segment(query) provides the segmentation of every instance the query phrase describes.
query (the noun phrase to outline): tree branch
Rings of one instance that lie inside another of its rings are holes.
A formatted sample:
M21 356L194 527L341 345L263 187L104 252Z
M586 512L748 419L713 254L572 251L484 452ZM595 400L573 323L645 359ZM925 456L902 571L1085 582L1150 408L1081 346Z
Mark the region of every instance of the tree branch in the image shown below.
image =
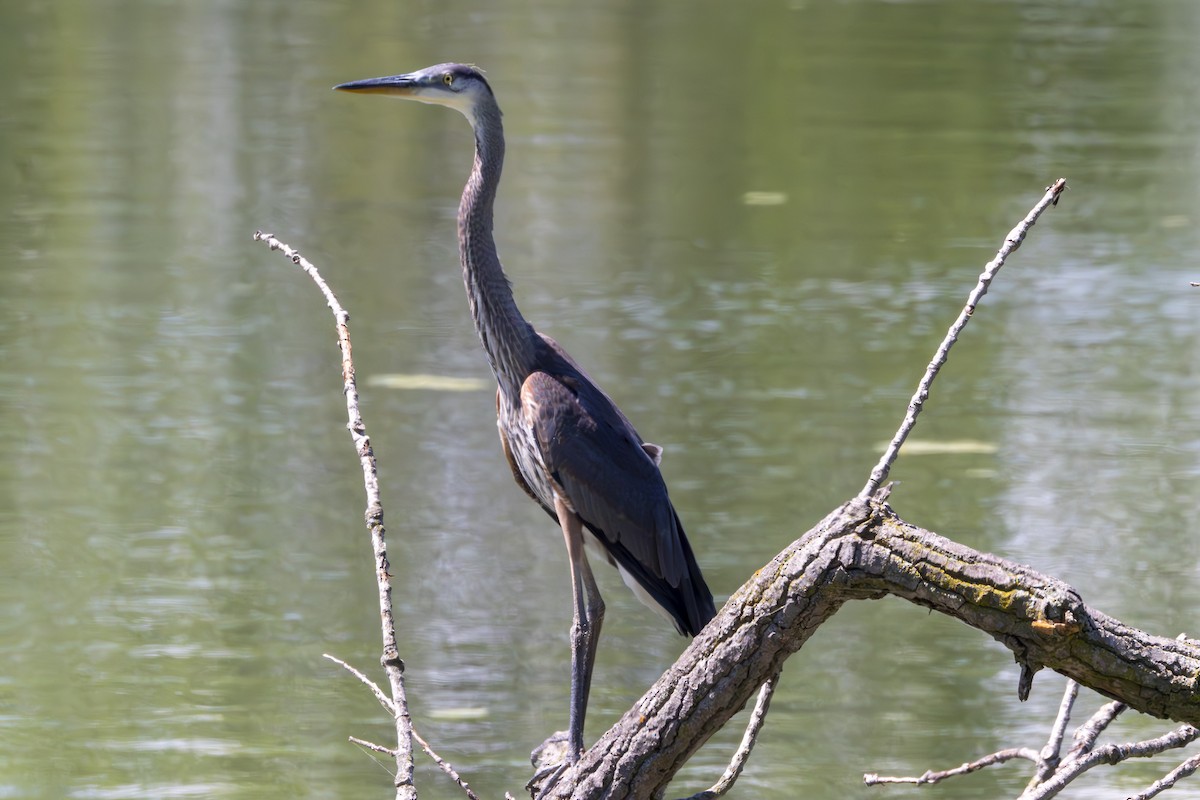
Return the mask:
M425 752L446 775L459 786L469 800L480 800L468 784L455 769L452 765L435 752L426 740L414 729L413 734L415 739Z
M1149 715L1195 724L1200 721L1200 648L1192 642L1153 636L1120 623L1087 606L1072 586L1020 564L972 549L904 522L886 504L856 499L837 510L777 556L738 591L672 667L553 787L548 798L635 798L655 796L690 757L846 601L893 595L955 618L990 635L1009 648L1020 662L1051 668Z
M732 787L743 770L764 723L774 691L777 686L780 674L776 674L760 687L758 697L742 739L729 765L718 781L709 789L692 795L684 800L714 800L725 795Z
M1029 786L1034 786L1044 781L1053 773L1060 763L1061 748L1073 706L1078 696L1078 683L1072 680L1068 680L1054 725L1047 743L1040 752L1037 761L1037 768Z
M1090 719L1075 732L1073 739L1073 745L1068 754L1068 758L1073 758L1082 753L1090 752L1100 734L1115 720L1117 716L1128 707L1117 700L1106 704L1096 711Z
M1040 753L1030 748L1009 748L988 755L974 761L965 763L956 768L940 771L928 771L918 777L897 777L881 776L875 773L864 774L864 785L871 786L893 784L928 785L937 783L950 778L972 773L993 765L1002 764L1015 759L1022 759L1037 762Z
M1060 178L1047 188L1042 198L1018 225L1009 232L995 257L985 265L976 286L969 295L967 302L936 352L910 401L905 418L858 497L864 499L877 495L899 453L900 448L912 430L928 396L933 381L947 360L949 351L970 319L976 307L986 293L992 281L1009 256L1019 248L1026 235L1044 211L1051 205L1057 205L1058 199L1067 186L1065 178Z
M1085 772L1100 764L1113 765L1132 757L1152 757L1172 748L1182 747L1200 737L1200 731L1188 724L1157 738L1134 743L1106 745L1093 751L1092 742L1125 706L1118 702L1108 703L1076 731L1075 738L1076 744L1064 759L1058 758L1070 711L1078 695L1078 683L1069 680L1047 745L1039 752L1026 748L1011 748L994 753L956 768L939 772L929 771L918 777L881 777L872 773L864 776L865 785L901 784L924 785L959 776L1018 757L1033 761L1037 766L1036 773L1017 800L1044 800L1057 795L1068 785ZM1186 761L1136 797L1149 799L1194 772L1200 764L1200 755Z
M1129 758L1155 756L1169 749L1183 747L1200 736L1200 730L1190 725L1184 725L1174 731L1153 739L1132 743L1105 745L1066 763L1048 780L1022 795L1020 800L1046 800L1059 794L1069 783L1089 769L1102 764L1114 765Z
M1200 753L1186 760L1165 776L1142 792L1132 796L1127 800L1147 800L1172 787L1179 781L1195 773L1200 767Z
M391 600L391 590L382 505L380 498L375 457L360 413L348 326L349 316L314 266L293 249L270 234L257 231L254 236L255 241L263 241L273 250L279 250L307 273L322 293L334 317L341 357L343 388L347 406L348 426L362 469L367 499L366 522L370 534L375 557L383 648L381 662L390 683L397 741L395 786L397 800L416 800L416 791L413 780L412 732L403 679L403 664L398 653Z
M323 654L323 657L341 666L355 676L358 680L369 688L380 703L388 713L394 716L397 710L395 704L386 695L376 683L359 670L346 662L329 654Z

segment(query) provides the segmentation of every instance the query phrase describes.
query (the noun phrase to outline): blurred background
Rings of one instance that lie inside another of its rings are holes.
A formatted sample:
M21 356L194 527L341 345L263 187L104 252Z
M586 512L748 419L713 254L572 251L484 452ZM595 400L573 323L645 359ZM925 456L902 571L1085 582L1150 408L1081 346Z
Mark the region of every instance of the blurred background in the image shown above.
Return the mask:
M250 238L261 227L316 261L350 312L365 418L379 458L401 633L415 724L481 793L519 792L531 747L567 723L569 580L560 532L514 485L497 443L491 377L466 314L453 223L473 144L467 123L453 111L330 92L332 84L459 59L484 66L506 113L508 159L497 212L497 239L524 314L563 344L618 401L646 438L666 446L664 473L718 604L780 549L863 485L941 336L1005 234L1060 175L1071 187L1008 263L952 357L895 472L894 506L907 520L1070 581L1098 609L1162 636L1200 630L1200 549L1195 545L1200 451L1200 265L1200 5L1188 0L586 3L74 0L0 3L0 703L0 798L390 797L389 763L346 742L348 734L388 743L391 727L370 694L320 655L328 651L378 675L378 616L360 473L348 435L331 317L307 276ZM908 798L912 789L863 789L861 773L920 774L1009 746L1042 746L1064 679L1041 672L1029 703L1018 704L1012 655L976 631L896 600L847 606L789 662L762 740L735 798ZM617 719L686 644L602 568L608 610L589 718L589 741ZM1090 773L1077 792L1124 798L1177 764L1180 756ZM985 799L1019 794L1029 767L1007 765L923 794ZM672 792L697 792L718 776L741 732L741 717L693 759ZM460 796L422 757L417 778L425 798ZM1127 741L1167 727L1131 714L1110 737ZM1085 691L1077 720L1102 702ZM1171 795L1200 798L1198 782Z

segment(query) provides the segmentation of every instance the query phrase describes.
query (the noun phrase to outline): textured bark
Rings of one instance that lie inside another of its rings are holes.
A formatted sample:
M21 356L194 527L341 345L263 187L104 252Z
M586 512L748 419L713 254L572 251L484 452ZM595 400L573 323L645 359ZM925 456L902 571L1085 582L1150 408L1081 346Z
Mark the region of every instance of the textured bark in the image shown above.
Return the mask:
M846 601L894 595L954 617L998 639L1024 664L1026 677L1047 666L1098 692L1153 716L1200 726L1200 642L1157 637L1129 627L1088 607L1071 586L1014 562L974 550L903 522L886 504L856 499L836 511L774 558L737 592L666 674L555 784L546 798L647 798L657 796L693 753L751 699L757 689Z

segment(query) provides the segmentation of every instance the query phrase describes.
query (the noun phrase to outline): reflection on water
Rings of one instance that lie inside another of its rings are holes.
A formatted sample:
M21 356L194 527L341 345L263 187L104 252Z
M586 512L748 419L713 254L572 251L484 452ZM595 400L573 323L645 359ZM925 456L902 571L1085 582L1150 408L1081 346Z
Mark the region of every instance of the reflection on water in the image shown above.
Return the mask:
M376 599L331 325L308 280L249 241L256 228L274 230L318 262L350 311L365 414L380 463L405 658L417 725L489 796L521 786L529 748L566 723L568 576L559 531L515 488L497 447L489 376L468 321L454 247L454 207L470 161L471 135L457 115L384 103L346 103L330 85L455 57L485 64L507 115L509 157L497 215L498 240L524 312L576 356L666 456L662 467L710 583L720 597L864 482L934 349L984 263L1050 180L1065 174L1072 188L1008 264L936 387L917 434L936 451L901 456L893 501L907 519L1072 580L1097 607L1161 634L1193 629L1200 574L1190 523L1200 458L1196 280L1197 11L1192 4L1160 0L1115 8L1051 3L822 3L640 7L364 6L351 15L329 2L182 5L134 3L0 6L0 62L14 78L0 86L0 243L7 267L0 299L0 604L0 797L372 796L388 789L387 763L346 743L347 734L386 742L389 728L370 695L320 656L327 651L369 670L378 659ZM1040 746L1062 682L1040 675L1031 703L1017 704L1011 656L956 623L888 601L847 607L792 660L738 797L863 797L862 771L917 774L1009 745ZM602 569L608 615L595 684L589 738L621 713L685 645ZM724 731L690 764L678 794L712 782L741 731ZM954 797L1014 796L1028 776L1013 768L961 781ZM458 796L423 765L424 796ZM1123 792L1108 775L1090 785Z

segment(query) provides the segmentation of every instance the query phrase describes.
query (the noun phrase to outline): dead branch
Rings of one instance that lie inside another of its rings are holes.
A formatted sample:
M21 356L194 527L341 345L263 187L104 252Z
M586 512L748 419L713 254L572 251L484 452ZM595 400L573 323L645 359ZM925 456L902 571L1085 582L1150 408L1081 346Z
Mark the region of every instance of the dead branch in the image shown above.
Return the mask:
M353 736L349 736L348 741L370 751L388 755L395 757L396 750Z
M949 352L975 311L994 278L1010 255L1018 249L1028 232L1047 208L1058 203L1058 199L1067 186L1065 178L1060 178L1046 188L1044 195L1020 223L1009 232L994 258L986 264L964 307L936 351L909 404L906 416L860 493L859 498L875 497L878 493L899 453L900 448L915 426L916 420L926 401L933 381L948 358Z
M346 401L349 429L362 468L367 499L366 523L370 534L375 557L383 647L381 662L389 681L392 694L391 698L397 738L395 783L397 800L416 800L416 791L413 779L412 732L403 679L403 665L398 652L391 600L391 590L382 505L379 491L375 457L359 408L351 344L348 327L349 316L314 266L293 249L270 234L257 231L253 239L264 242L273 250L279 250L307 273L321 291L334 315L341 360L344 393Z
M1035 786L1044 781L1053 773L1059 764L1062 744L1074 704L1078 696L1078 683L1072 680L1068 680L1058 712L1047 743L1039 753L1036 772L1028 786Z
M1033 761L1036 765L1036 773L1018 800L1043 800L1055 796L1086 771L1101 765L1114 765L1132 757L1153 757L1170 749L1183 747L1200 737L1200 731L1190 725L1184 725L1163 736L1134 743L1110 744L1093 750L1094 740L1125 706L1118 702L1107 703L1076 731L1074 738L1076 744L1066 756L1060 759L1059 755L1070 711L1078 695L1078 683L1069 679L1048 743L1040 752L1027 748L1010 748L993 753L955 768L942 771L929 771L918 777L886 777L871 773L864 775L864 783L869 786L892 784L928 785L963 775L1017 758ZM1200 756L1194 756L1135 797L1151 798L1194 772L1200 765Z
M1033 762L1036 767L1036 773L1029 786L1034 787L1051 775L1058 764L1061 747L1071 710L1078 695L1078 683L1068 680L1056 719L1047 743L1040 751L1025 747L1006 748L950 769L938 771L927 771L920 776L910 777L881 776L876 773L864 774L864 784L868 786L896 784L927 785L937 783L947 779L972 773L991 766L1002 764L1018 758Z
M453 766L434 751L427 741L419 733L414 730L413 735L417 742L431 759L464 793L468 800L480 800L474 792Z
M955 618L999 640L1021 663L1055 670L1095 690L1152 716L1193 724L1200 721L1200 648L1191 642L1153 636L1119 622L1086 605L1074 587L1025 566L972 549L902 521L887 504L856 499L837 510L777 556L731 597L725 607L660 680L561 778L548 797L601 798L644 798L657 794L692 754L746 703L756 689L846 602L892 595Z
M719 780L709 789L692 795L684 800L714 800L725 795L732 787L743 770L764 723L769 707L771 698L778 683L780 675L778 673L760 687L759 694L743 737L727 768Z
M385 710L394 716L396 713L396 705L382 690L378 685L363 673L351 665L329 654L323 654L323 657L341 666L355 676L358 680L369 688Z
M1114 701L1106 704L1096 711L1090 719L1075 732L1073 739L1073 745L1068 754L1069 759L1083 753L1090 752L1099 736L1127 707L1124 703Z
M1172 787L1179 781L1195 773L1200 767L1200 753L1186 760L1173 770L1142 792L1132 796L1127 800L1147 800Z
M881 776L875 773L864 774L864 785L871 786L893 784L925 785L937 783L950 778L972 773L993 765L1002 764L1015 759L1023 759L1036 762L1039 756L1038 752L1030 748L1010 748L993 753L971 762L967 762L957 767L941 771L928 771L920 776L908 777Z
M1158 755L1169 749L1182 747L1200 737L1200 730L1190 725L1184 725L1175 730L1153 739L1130 743L1105 745L1087 753L1081 753L1078 757L1067 761L1047 780L1021 796L1020 800L1044 800L1056 796L1072 781L1088 770L1100 765L1114 765L1129 758L1146 758Z

